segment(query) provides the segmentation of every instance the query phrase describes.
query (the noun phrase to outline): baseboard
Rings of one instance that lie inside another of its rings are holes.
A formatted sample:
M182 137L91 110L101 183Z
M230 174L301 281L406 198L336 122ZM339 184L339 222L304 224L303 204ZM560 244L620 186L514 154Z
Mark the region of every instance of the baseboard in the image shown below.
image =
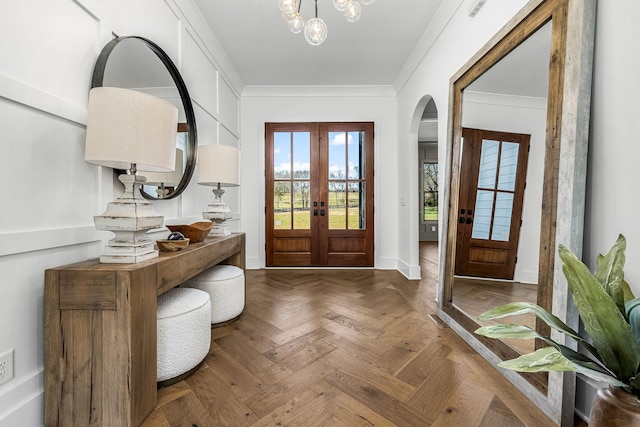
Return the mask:
M34 426L41 426L43 423L44 375L43 370L33 373L33 374L22 381L14 384L15 379L0 388L0 427L21 426L27 427Z
M384 258L380 257L382 258L377 258L375 261L375 269L386 270L396 270L397 268L397 260L394 258Z
M407 279L412 280L421 280L421 270L419 265L411 265L407 264L401 260L398 259L396 263L397 263L397 270L404 275Z
M401 263L396 258L377 258L375 264L374 269L383 270L397 270L399 271L410 280L420 280L420 267L416 266L410 267L402 263L404 270L400 268ZM247 270L257 270L265 268L264 261L260 258L257 257L253 258L246 258L245 262Z
M576 387L575 410L576 415L584 421L588 423L591 410L592 403L598 389L606 387L608 386L604 383L599 383L596 381L582 375L578 374L576 380Z
M245 262L245 266L247 270L257 270L265 268L265 266L263 260L259 258L246 258Z

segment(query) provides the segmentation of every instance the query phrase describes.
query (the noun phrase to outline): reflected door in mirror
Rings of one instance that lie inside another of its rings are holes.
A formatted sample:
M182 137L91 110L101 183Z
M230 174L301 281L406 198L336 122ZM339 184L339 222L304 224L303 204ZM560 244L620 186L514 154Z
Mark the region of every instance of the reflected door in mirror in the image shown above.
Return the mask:
M455 273L457 275L504 279L512 280L514 275L522 212L530 135L463 128L460 188Z

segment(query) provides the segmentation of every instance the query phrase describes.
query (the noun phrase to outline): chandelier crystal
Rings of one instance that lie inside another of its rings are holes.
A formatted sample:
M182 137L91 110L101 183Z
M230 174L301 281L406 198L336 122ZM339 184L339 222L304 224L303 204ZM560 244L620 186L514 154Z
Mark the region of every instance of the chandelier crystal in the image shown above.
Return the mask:
M288 22L291 33L292 32L296 34L300 33L305 26L305 23L303 19L300 15L299 13L296 13L294 17L290 20Z
M339 11L345 11L346 7L347 8L349 1L350 0L334 0L334 7Z
M290 31L294 33L300 33L304 29L305 38L310 45L319 45L323 43L327 36L327 26L325 22L318 17L318 0L314 0L315 10L315 16L307 21L302 17L300 11L302 0L278 0L279 7L283 17L287 21ZM376 0L333 0L334 8L343 13L349 22L355 22L361 17L362 5L371 5Z
M350 22L355 22L360 19L361 13L361 6L359 2L355 0L349 0L347 7L344 12L346 19Z
M304 27L304 31L305 37L308 43L312 45L320 45L326 39L327 35L327 27L325 23L322 19L317 18L313 18L308 20Z
M298 10L298 0L279 0L279 7L281 12L284 19L288 21L294 18Z

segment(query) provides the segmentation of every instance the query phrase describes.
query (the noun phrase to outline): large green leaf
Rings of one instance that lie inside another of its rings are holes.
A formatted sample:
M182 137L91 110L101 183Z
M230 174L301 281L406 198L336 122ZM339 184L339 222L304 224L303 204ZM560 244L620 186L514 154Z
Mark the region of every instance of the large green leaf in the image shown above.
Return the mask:
M507 369L523 372L540 372L553 371L557 372L572 371L577 371L577 369L571 361L565 357L554 347L545 347L532 353L526 354L511 360L500 362L497 366Z
M594 345L608 369L615 373L618 378L626 380L636 375L640 361L640 347L633 334L629 325L617 306L599 282L579 259L564 246L560 245L559 250L560 257L563 263L563 271L586 330Z
M634 298L634 299L627 301L625 305L625 313L628 319L632 332L635 336L636 340L640 342L640 298Z
M474 333L491 338L504 339L519 339L523 340L541 338L542 336L534 330L525 326L514 324L495 324L478 328Z
M624 279L624 268L625 258L626 240L621 233L617 240L606 256L598 255L597 260L597 268L594 275L615 303L623 315L625 314L625 303L634 298L633 294L628 284Z
M586 349L596 357L600 358L596 349L591 344L581 337L578 333L568 326L557 317L538 305L527 302L515 302L499 306L478 316L478 320L483 321L493 320L509 316L528 314L532 314L542 320L550 327L566 334L584 345Z
M502 339L540 339L555 348L565 357L577 364L605 375L610 376L613 374L604 367L582 354L577 352L570 348L556 342L550 338L539 333L531 328L522 325L512 324L495 324L478 328L474 333L491 338Z
M507 369L523 372L545 372L549 371L562 372L571 371L581 373L598 381L606 382L616 387L623 387L626 385L613 377L599 370L592 369L592 362L584 362L581 360L572 360L562 354L555 347L546 347L536 351L508 361L500 362L497 366Z

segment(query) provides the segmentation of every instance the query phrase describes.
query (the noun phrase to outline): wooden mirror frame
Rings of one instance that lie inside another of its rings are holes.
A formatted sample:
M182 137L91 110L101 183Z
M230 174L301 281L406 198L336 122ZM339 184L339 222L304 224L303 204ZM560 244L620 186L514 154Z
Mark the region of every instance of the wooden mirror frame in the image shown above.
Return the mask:
M577 329L578 317L570 297L557 255L556 244L561 243L580 256L582 249L592 67L596 6L596 0L532 0L450 79L449 114L445 180L451 184L444 189L443 205L449 209L442 219L447 238L441 243L440 260L440 286L438 292L438 316L493 365L520 355L504 342L475 335L473 331L479 327L478 323L453 305L452 299L456 244L456 229L460 180L460 158L462 99L464 89L546 23L552 21L552 37L549 70L549 83L541 229L538 303ZM559 425L573 425L575 393L575 373L524 374L500 369L501 373ZM564 338L553 331L552 337L564 343ZM546 325L536 325L542 331Z
M155 200L166 200L174 198L180 195L187 187L195 170L197 154L197 130L194 110L191 99L184 81L178 69L165 51L152 41L143 37L137 36L116 37L105 45L98 57L93 71L91 88L103 86L105 71L109 57L118 44L126 40L136 40L141 42L155 54L166 68L175 84L178 92L180 96L186 119L186 129L179 129L179 132L188 132L187 142L186 163L181 180L172 192L164 198L157 198L150 195L146 191L141 191L142 196L148 199ZM121 170L114 170L115 177L128 172Z

